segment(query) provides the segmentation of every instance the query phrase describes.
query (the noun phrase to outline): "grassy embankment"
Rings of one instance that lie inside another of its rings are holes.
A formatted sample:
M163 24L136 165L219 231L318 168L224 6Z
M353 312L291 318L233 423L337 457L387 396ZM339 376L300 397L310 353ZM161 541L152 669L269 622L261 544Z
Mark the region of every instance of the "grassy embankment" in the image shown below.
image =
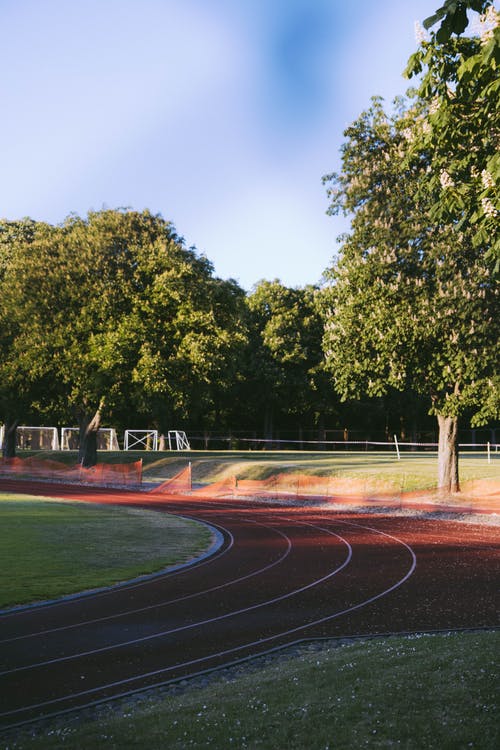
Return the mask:
M103 707L92 717L66 717L40 730L26 730L6 739L5 748L20 750L103 748L114 750L148 749L153 750L183 750L190 748L293 750L357 750L362 747L440 750L497 750L500 738L498 719L498 655L500 637L498 633L440 635L386 638L348 644L338 648L305 646L292 657L282 656L264 665L257 663L243 670L213 677L207 685L188 689L178 694L167 693L120 701Z
M186 451L180 452L122 451L118 452L99 452L99 460L105 462L126 462L143 459L143 482L160 482L169 479L191 462L193 482L208 483L235 476L239 479L258 479L284 472L295 472L314 475L360 480L368 485L375 480L398 492L435 489L437 477L437 454L432 452L402 453L399 461L394 451L376 452L326 451L322 452L278 451ZM460 458L460 480L465 483L486 479L498 479L500 475L500 454L492 454L490 464L484 453L463 453ZM75 463L75 452L62 452L38 453L40 457L45 456L70 463ZM30 454L19 452L21 456Z

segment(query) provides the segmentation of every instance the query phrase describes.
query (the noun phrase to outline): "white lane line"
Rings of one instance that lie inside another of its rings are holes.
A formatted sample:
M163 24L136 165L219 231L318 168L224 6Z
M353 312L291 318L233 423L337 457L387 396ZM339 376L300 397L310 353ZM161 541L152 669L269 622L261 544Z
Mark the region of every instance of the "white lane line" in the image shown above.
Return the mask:
M288 536L278 529L258 522L251 519L239 519L273 531L286 540L286 550L273 562L238 578L232 579L222 584L175 598L138 608L123 611L107 616L86 620L71 624L25 634L1 640L1 644L42 636L54 633L112 620L131 615L137 614L154 609L154 610L222 589L266 572L283 561L289 555L291 548L291 542ZM231 544L229 548L233 546L234 538L230 531L221 525L217 528L223 529L231 539ZM197 571L200 566L196 566Z
M416 567L416 556L411 546L394 536L370 527L350 522L341 522L350 525L366 529L390 538L401 544L410 552L411 564L404 576L391 586L375 595L355 605L285 631L202 657L126 678L82 691L17 709L0 714L0 717L9 716L55 704L129 684L147 678L159 676L180 668L189 667L223 656L227 656L236 652L275 640L327 622L361 608L387 595L405 583L413 573ZM144 690L160 686L166 682L163 681L144 686ZM79 710L86 706L78 706ZM117 698L120 694L111 697ZM185 678L191 676L187 674Z
M340 572L350 562L352 555L352 548L346 539L335 533L312 524L304 524L337 538L347 546L346 558L341 565L331 571L326 575L292 591L274 598L211 618L155 633L126 641L70 655L63 656L39 662L0 671L0 676L6 675L85 657L145 642L205 625L249 612L273 604L301 593L329 579Z

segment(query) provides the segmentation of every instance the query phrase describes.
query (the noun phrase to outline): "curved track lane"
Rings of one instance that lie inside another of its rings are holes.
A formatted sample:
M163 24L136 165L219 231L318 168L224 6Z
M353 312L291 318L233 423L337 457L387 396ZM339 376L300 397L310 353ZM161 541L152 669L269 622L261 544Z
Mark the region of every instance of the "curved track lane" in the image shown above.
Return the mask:
M12 726L184 678L248 658L305 638L498 626L500 565L498 528L398 517L291 508L229 501L184 500L127 492L121 493L23 483L10 483L10 489L92 502L126 504L176 513L210 523L223 534L224 543L215 554L193 565L124 586L28 609L7 612L0 616L0 654L1 726Z

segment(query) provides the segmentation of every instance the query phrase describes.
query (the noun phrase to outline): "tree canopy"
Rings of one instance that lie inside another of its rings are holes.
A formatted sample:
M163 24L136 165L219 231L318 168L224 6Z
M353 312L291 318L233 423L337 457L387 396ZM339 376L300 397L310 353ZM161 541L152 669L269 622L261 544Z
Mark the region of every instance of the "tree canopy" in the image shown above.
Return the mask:
M244 295L235 282L216 279L210 261L186 248L170 223L145 211L104 211L90 213L86 219L71 215L61 226L27 222L18 226L11 223L2 223L4 271L0 280L2 348L0 377L6 421L14 409L20 417L22 404L59 420L78 419L86 431L97 432L103 412L119 422L132 409L163 429L170 418L183 419L187 411L195 412L231 379L234 349L246 342L239 309L243 304Z
M486 259L490 246L478 243L471 225L437 222L431 210L440 193L434 177L432 148L415 150L413 134L426 125L425 103L412 101L406 109L400 100L395 114L389 118L378 99L346 132L341 173L328 175L331 214L343 211L352 215L351 231L344 237L339 259L327 273L332 284L324 292L325 335L324 347L335 386L344 399L365 393L379 397L391 388L412 390L429 396L431 411L438 416L441 436L450 433L441 447L442 456L439 483L445 489L458 489L458 472L456 444L457 417L472 409L476 425L491 417L498 417L497 345L499 334L498 288Z
M469 226L473 229L472 240L476 246L488 246L488 258L497 272L500 264L500 236L498 232L498 219L500 211L500 76L500 15L490 0L447 0L439 10L423 23L429 30L441 20L439 28L428 36L421 34L419 47L408 63L406 75L410 78L420 75L417 94L424 107L425 126L412 134L414 153L424 150L432 154L433 175L430 184L436 198L429 208L431 217L437 222L453 223L460 228ZM468 26L467 8L478 12L471 25L474 36L460 36Z
M273 420L281 412L299 424L306 414L309 421L321 428L326 414L335 413L335 400L323 366L322 337L322 321L317 304L318 289L311 286L300 288L288 288L278 280L260 282L248 297L251 366L247 368L247 390L253 392L253 400L257 398L264 423L264 434L271 435Z

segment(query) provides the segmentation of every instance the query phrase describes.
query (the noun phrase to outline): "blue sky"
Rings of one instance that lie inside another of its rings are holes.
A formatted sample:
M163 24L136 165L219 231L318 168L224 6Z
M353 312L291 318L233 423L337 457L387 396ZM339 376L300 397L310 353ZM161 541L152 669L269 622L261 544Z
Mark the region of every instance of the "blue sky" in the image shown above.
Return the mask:
M58 224L72 211L84 216L89 209L124 207L148 209L175 223L178 233L212 261L218 276L235 278L248 291L258 280L279 278L289 286L317 283L335 252L337 235L346 228L343 219L326 217L327 199L321 176L338 168L343 129L369 104L371 95L381 95L389 102L409 85L401 75L408 57L415 50L414 21L421 21L442 4L436 0L152 0L0 0L2 43L0 47L1 147L0 217L14 219L26 216Z

